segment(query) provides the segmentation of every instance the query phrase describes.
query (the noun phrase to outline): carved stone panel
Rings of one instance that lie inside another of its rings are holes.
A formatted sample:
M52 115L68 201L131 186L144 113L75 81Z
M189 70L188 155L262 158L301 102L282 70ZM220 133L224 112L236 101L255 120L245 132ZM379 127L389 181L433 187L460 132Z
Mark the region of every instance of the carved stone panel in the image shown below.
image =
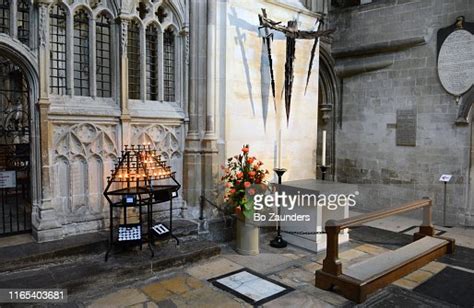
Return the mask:
M132 140L134 140L138 143L151 143L157 151L157 152L161 154L163 159L167 161L168 163L176 173L176 177L178 181L182 182L183 150L183 141L182 125L167 125L155 124L147 125L133 125L132 136Z
M62 217L62 223L81 222L104 217L105 203L102 194L106 180L104 175L109 173L117 159L117 125L98 125L90 123L82 123L80 124L54 124L53 142L54 146L52 156L52 173L54 198L53 203L58 211L58 216Z

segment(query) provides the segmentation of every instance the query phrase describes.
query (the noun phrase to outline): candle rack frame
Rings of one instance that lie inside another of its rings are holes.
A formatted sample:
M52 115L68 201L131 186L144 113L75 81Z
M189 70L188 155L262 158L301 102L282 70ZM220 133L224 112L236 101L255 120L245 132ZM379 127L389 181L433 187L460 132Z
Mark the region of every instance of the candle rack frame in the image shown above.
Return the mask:
M103 193L109 204L110 225L109 244L105 257L107 262L109 254L114 246L124 246L139 245L141 250L146 237L152 258L154 254L154 244L156 239L161 240L169 238L174 238L179 246L179 240L173 233L173 199L177 197L181 184L175 179L175 174L157 152L149 145L138 145L124 146L119 159L107 180L107 185ZM169 201L169 209L168 234L159 236L152 231L153 223L153 213L158 212L153 210L153 205ZM135 237L122 236L122 241L119 234L115 236L114 211L123 211L123 223L118 225L119 230L131 230ZM128 223L128 208L138 208L138 222ZM143 207L146 207L146 228L143 227ZM133 228L139 229L139 237L135 238L137 233Z

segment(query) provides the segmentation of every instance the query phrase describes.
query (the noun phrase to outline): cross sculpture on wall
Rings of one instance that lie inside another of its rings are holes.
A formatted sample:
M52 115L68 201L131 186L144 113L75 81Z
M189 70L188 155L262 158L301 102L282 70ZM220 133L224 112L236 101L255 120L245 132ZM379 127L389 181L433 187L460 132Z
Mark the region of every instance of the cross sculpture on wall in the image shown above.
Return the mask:
M294 69L295 51L296 39L313 39L314 41L311 53L307 76L306 82L305 93L308 85L311 73L315 52L319 37L328 35L336 31L333 29L318 31L299 30L298 25L296 20L292 20L288 21L287 26L282 26L280 22L273 21L267 17L266 10L262 8L262 14L259 14L260 25L259 29L263 28L265 30L265 34L263 37L263 43L266 45L267 49L269 63L272 93L274 101L275 103L275 85L273 67L273 62L271 52L271 42L273 39L273 33L269 33L269 29L281 32L286 36L286 51L285 74L284 90L285 92L285 106L287 121L287 125L289 122L292 92L292 88L294 77Z

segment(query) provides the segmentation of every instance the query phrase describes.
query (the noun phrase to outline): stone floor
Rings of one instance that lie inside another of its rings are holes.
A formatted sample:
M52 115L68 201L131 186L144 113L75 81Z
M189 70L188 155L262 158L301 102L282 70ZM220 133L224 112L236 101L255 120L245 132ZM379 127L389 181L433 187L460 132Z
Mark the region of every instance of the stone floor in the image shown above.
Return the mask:
M305 250L290 246L283 249L271 248L267 243L272 237L268 234L261 237L261 253L256 256L244 256L236 254L230 245L223 246L221 255L212 258L186 267L169 270L147 280L125 288L114 290L83 304L93 307L115 306L128 307L245 307L250 305L229 293L213 286L207 280L245 267L282 283L295 289L291 292L264 304L265 307L352 307L354 303L335 293L322 290L314 287L314 272L321 267L324 254L315 254ZM388 289L398 297L404 299L408 307L422 303L431 306L439 304L435 299L424 297L419 294L412 295L414 288L435 275L449 265L441 262L433 262L393 283L392 287ZM341 248L340 258L345 266L384 252L388 248L360 242L352 241ZM381 302L373 303L378 297L388 296L380 294L361 306L380 306Z
M294 291L265 303L263 307L352 307L357 305L334 292L325 291L314 287L314 272L322 266L322 261L325 256L324 252L318 254L292 246L282 249L271 248L268 244L274 234L262 234L260 244L261 253L256 256L243 256L236 253L230 244L222 244L220 255L206 258L196 263L184 263L185 265L166 269L142 268L140 272L126 269L130 262L142 260L131 257L116 260L108 265L112 271L107 270L103 262L103 253L62 264L54 264L49 267L27 269L14 272L13 279L0 278L0 282L16 281L28 288L28 281L47 286L49 280L66 280L71 276L83 276L87 278L76 277L71 286L68 307L246 307L250 305L241 299L212 285L208 280L243 268L247 268L295 289ZM454 255L443 257L404 277L370 297L361 307L454 307L453 302L447 302L418 292L419 286L434 280L435 276L446 268L461 270L465 273L474 275L474 249L469 248L474 233L472 229L451 228L444 234L461 240L463 247L458 247ZM345 267L391 249L395 249L411 241L410 231L404 231L419 222L402 217L397 217L369 227L356 228L350 232L351 240L340 248L340 257ZM456 289L460 287L446 282L446 288ZM27 242L28 238L24 236L20 239ZM474 302L468 306L474 306Z

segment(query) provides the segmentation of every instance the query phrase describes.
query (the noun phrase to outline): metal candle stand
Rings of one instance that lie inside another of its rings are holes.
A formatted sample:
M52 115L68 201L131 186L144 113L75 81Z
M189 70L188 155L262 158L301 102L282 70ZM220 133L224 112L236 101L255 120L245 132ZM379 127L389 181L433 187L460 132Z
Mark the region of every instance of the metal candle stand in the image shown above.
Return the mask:
M326 174L330 166L328 165L319 165L319 167L321 171L321 178L324 182Z
M277 222L277 235L274 239L270 241L270 246L276 248L283 248L287 246L287 242L282 238L281 233L281 227L279 219ZM282 178L283 174L287 171L287 169L281 168L274 168L273 171L277 174L278 178L278 184L281 185L282 183ZM280 207L278 207L278 215L280 218L280 211L281 213Z
M181 185L177 182L171 169L151 147L150 145L133 145L129 147L125 145L118 162L113 170L111 170L111 177L107 177L107 185L104 191L104 195L110 206L110 233L109 246L105 256L107 262L108 256L114 245L120 244L127 245L134 245L139 244L142 250L143 239L143 235L148 236L148 246L153 258L154 233L152 232L153 218L153 205L164 202L170 201L169 212L169 223L167 235L175 239L179 246L179 240L172 232L172 199L177 197ZM123 209L124 216L123 223L119 225L117 241L114 241L114 234L113 213L116 208ZM131 207L139 208L139 216L138 223L127 223L127 209ZM142 207L147 206L147 233L143 233ZM164 185L164 181L169 182Z

